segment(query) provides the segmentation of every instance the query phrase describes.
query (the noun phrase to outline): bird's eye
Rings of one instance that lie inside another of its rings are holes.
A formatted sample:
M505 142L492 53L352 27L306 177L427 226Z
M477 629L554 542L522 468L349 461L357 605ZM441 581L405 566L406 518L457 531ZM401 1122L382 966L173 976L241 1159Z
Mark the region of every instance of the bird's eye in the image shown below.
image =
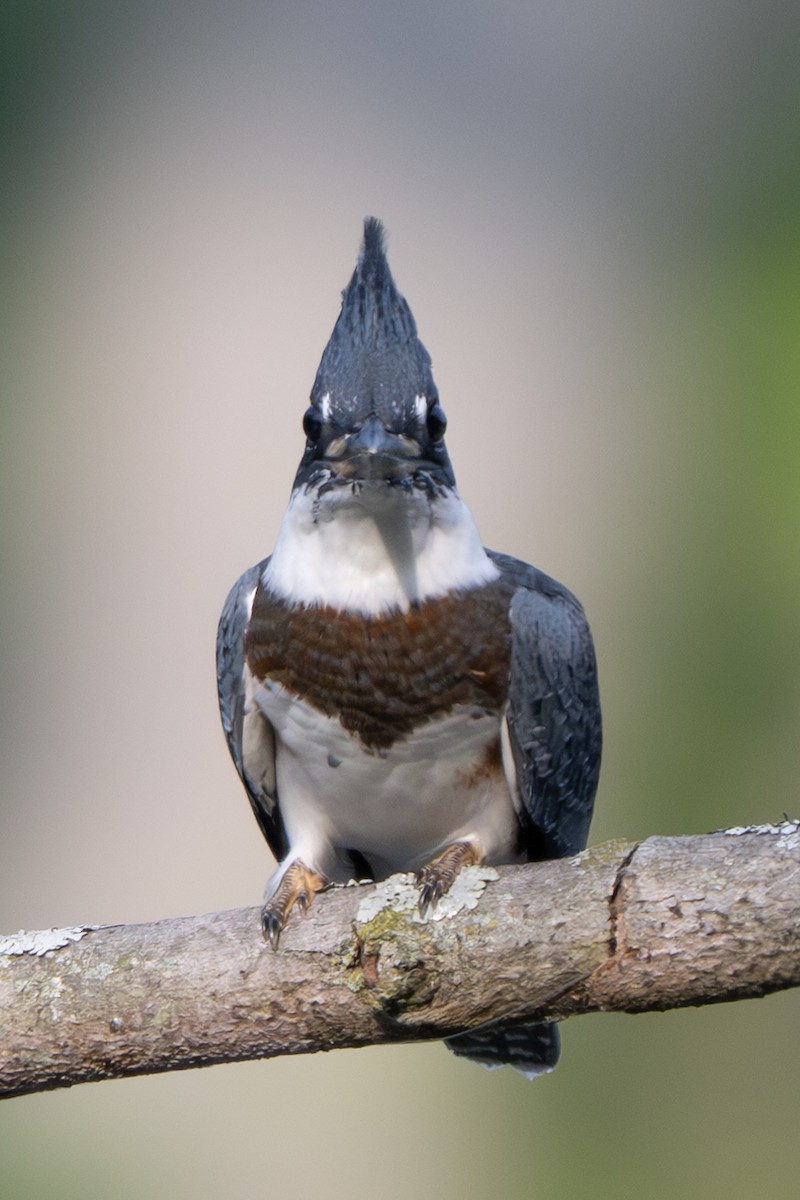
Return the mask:
M428 411L426 419L428 434L434 442L441 440L446 430L447 424L447 419L443 410L437 401L432 405Z
M305 411L302 424L305 435L312 442L317 442L320 437L322 429L322 420L315 408L312 406Z

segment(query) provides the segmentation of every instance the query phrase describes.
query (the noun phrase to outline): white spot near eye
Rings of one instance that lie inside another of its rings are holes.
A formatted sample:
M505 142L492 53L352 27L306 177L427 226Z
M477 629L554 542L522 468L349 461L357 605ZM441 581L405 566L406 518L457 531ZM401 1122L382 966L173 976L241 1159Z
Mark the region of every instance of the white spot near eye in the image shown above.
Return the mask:
M427 401L424 395L419 394L415 396L414 405L415 414L417 418L422 419L425 417L427 409Z
M324 420L328 420L330 414L331 402L330 393L325 393L321 399L320 403L321 415Z

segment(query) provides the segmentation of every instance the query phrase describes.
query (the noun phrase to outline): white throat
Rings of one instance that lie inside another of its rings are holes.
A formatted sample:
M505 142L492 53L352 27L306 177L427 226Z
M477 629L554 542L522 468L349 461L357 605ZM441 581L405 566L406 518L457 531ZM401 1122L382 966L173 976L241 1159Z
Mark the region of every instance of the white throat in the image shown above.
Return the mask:
M360 492L328 492L322 499L302 488L293 494L284 517L274 551L263 578L273 592L293 602L377 615L389 611L406 611L414 603L440 596L454 589L479 586L498 578L499 572L483 549L472 516L454 489L432 499L423 492L410 493L384 485L364 487Z

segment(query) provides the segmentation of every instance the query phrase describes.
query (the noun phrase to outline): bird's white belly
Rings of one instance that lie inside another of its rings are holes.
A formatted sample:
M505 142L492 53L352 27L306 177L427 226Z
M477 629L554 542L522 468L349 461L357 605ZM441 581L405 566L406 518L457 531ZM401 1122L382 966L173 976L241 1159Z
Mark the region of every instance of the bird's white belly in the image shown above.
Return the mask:
M254 683L253 699L275 729L277 782L281 811L291 849L290 858L299 858L331 880L349 878L353 871L342 852L353 848L364 855L377 875L384 876L396 870L417 870L445 845L461 839L474 839L489 862L516 861L518 823L497 751L500 725L498 717L460 709L427 723L386 750L368 750L333 717L327 717L278 685Z

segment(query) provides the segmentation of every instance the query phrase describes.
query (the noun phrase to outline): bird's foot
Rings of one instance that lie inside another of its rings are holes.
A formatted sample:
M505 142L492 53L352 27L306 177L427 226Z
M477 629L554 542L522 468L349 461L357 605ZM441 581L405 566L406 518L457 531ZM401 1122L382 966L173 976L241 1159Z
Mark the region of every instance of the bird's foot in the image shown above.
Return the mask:
M481 865L484 857L473 842L461 841L452 844L426 864L416 875L416 882L421 885L418 906L420 915L424 917L429 911L434 909L440 898L448 892L462 868L469 865Z
M285 926L293 908L297 906L305 914L311 905L315 893L325 887L327 882L323 876L307 867L298 859L286 871L276 891L263 907L261 916L263 936L273 950L278 948L281 931Z

